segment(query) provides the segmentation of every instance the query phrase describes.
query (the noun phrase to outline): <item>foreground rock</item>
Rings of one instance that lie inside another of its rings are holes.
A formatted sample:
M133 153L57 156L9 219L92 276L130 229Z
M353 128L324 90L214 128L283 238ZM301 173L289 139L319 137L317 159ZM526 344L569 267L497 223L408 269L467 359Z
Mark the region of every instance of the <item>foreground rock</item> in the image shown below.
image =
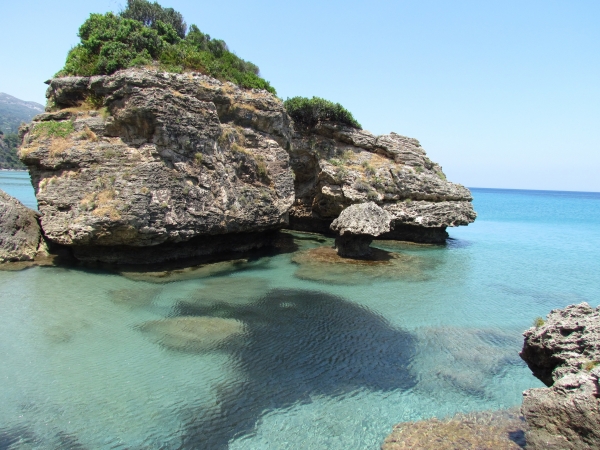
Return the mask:
M483 411L467 414L459 414L449 419L439 420L435 418L416 422L407 422L396 425L392 433L386 439L381 448L385 450L415 449L424 450L461 450L465 449L492 450L517 450L524 447L524 432L526 425L518 414L512 411L505 411L487 412Z
M33 261L40 254L45 254L45 246L38 221L39 214L25 206L17 200L4 192L0 190L0 263L23 261Z
M527 448L540 449L600 449L600 389L598 383L600 372L600 308L593 309L586 303L569 306L562 310L554 310L549 314L545 323L538 327L531 328L524 333L525 340L521 356L527 363L535 375L549 387L529 390L524 393L522 412L530 427L527 437Z
M448 235L445 228L462 225L467 225L475 220L476 216L471 203L472 197L467 188L447 181L441 167L430 160L417 140L394 134L376 136L366 131L332 123L321 123L311 128L299 128L294 135L291 151L291 163L295 173L296 198L290 213L290 226L296 230L327 233L332 222L344 209L353 204L372 201L392 215L391 229L380 238L433 243L443 243Z
M263 245L265 235L255 235L280 228L287 223L288 211L294 199L293 177L286 148L290 146L291 122L280 100L265 91L248 90L201 75L163 73L146 70L127 70L109 76L60 78L52 80L47 95L54 111L36 117L31 126L23 130L24 140L20 156L29 169L38 201L43 230L51 241L71 248L78 259L138 264L231 251L241 251Z
M389 213L372 202L356 204L344 209L338 218L334 220L330 226L331 230L338 232L339 236L336 239L335 244L338 254L343 257L356 258L364 258L369 256L371 252L370 244L373 240L373 238L390 231L390 224L392 217Z

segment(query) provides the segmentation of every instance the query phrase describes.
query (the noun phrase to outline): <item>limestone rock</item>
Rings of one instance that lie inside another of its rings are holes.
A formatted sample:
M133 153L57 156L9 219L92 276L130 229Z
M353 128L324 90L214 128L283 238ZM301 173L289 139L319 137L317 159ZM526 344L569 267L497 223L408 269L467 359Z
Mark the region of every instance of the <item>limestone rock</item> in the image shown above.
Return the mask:
M43 252L45 247L38 221L39 213L26 207L17 200L4 192L0 190L0 263L20 261L32 261L39 252Z
M249 90L199 74L176 74L136 68L105 76L57 78L49 81L47 110L19 132L24 141L19 155L30 171L39 206L41 226L50 242L66 247L79 260L126 264L144 264L184 258L204 258L215 253L240 252L272 244L272 239L265 234L284 227L313 232L328 232L331 223L348 206L372 201L392 216L390 230L380 237L442 243L447 238L446 227L465 225L475 220L469 189L446 181L440 166L429 160L418 141L393 133L382 136L334 123L320 123L311 129L297 129L278 98L263 90Z
M295 173L296 200L290 212L290 226L296 230L326 232L333 220L349 205L373 201L392 215L391 231L382 238L412 240L424 242L444 242L447 236L445 229L449 226L467 225L475 220L476 216L471 203L472 197L467 188L447 181L441 167L429 159L417 140L392 133L378 137L366 131L333 123L322 123L310 129L298 129L294 135L290 152L292 166Z
M154 262L167 252L133 258L126 257L141 248L187 243L194 238L245 233L249 240L242 246L246 247L254 241L251 234L280 228L287 223L289 209L294 199L293 177L287 152L292 133L291 122L279 99L265 91L244 89L198 74L172 74L148 70L132 69L105 76L60 78L51 80L47 94L52 110L35 118L33 124L22 131L25 140L19 156L29 169L38 201L42 226L47 237L53 242L73 248L77 258L113 262ZM95 109L99 98L103 107ZM195 253L187 247L186 256Z
M552 310L543 326L531 328L524 333L525 339L523 349L519 355L527 362L534 375L550 387L529 390L524 393L522 412L530 427L527 437L528 448L539 449L600 449L600 390L599 383L600 374L600 308L592 308L586 303L569 306L562 310Z
M343 211L338 218L334 220L331 226L332 230L337 231L340 235L349 234L359 235L363 234L375 237L390 231L390 222L392 218L390 214L372 202L357 204L350 206Z
M339 255L345 257L366 257L371 253L370 245L374 237L390 231L390 224L392 217L389 213L372 202L352 205L342 211L339 217L333 221L330 228L339 233L335 244Z

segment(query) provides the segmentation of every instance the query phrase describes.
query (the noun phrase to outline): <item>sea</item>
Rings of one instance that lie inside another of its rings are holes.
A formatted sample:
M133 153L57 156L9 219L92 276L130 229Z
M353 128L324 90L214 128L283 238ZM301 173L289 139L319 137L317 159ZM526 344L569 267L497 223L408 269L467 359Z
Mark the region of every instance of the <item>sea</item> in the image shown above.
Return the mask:
M73 267L36 267L18 271L0 271L0 449L345 449L378 449L395 424L476 411L496 411L520 406L523 391L542 386L519 357L524 331L553 309L585 301L595 307L600 303L600 193L491 189L472 188L477 220L467 227L451 228L447 245L420 245L382 241L374 244L391 258L380 265L356 265L314 256L330 251L333 241L316 234L287 233L293 245L278 253L187 269L153 273L121 272ZM0 188L36 209L36 201L27 172L0 172Z

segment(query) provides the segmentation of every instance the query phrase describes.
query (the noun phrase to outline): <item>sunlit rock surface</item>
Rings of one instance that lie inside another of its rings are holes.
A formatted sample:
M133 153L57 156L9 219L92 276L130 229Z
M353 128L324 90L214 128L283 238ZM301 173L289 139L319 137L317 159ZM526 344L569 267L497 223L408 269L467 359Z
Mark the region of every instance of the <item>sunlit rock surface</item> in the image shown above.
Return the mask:
M472 197L468 189L461 185L447 181L441 167L430 160L417 140L392 133L388 135L376 136L366 131L332 123L321 123L310 129L297 127L290 153L292 167L295 174L296 199L290 213L290 226L296 230L327 232L330 224L345 208L353 204L373 201L391 214L393 218L391 231L383 238L423 242L444 242L447 237L446 227L467 225L475 220L476 216L471 203Z
M528 434L528 448L539 449L600 449L600 307L592 308L586 303L582 303L551 311L544 323L529 329L524 333L525 339L521 356L527 363L536 377L546 384L548 388L530 389L524 393L522 412L531 428Z
M370 247L373 238L390 231L390 224L392 217L390 214L372 202L352 205L342 211L339 217L332 222L330 229L338 233L336 238L335 245L339 255L343 257L358 258L365 258L369 256L372 251Z
M287 152L292 134L291 122L280 100L266 91L248 90L198 74L172 74L149 70L131 69L108 76L59 78L51 80L47 94L52 110L36 117L31 125L23 129L24 141L19 155L29 169L38 201L43 231L52 242L73 248L77 259L139 264L231 251L242 251L262 245L256 233L280 228L287 223L288 211L294 199L293 177ZM236 235L239 239L192 241L195 237ZM100 108L94 108L90 99L101 99ZM156 245L175 245L163 250ZM136 261L131 254L142 254ZM155 247L155 252L141 250Z
M38 221L39 215L38 213L24 206L21 202L0 190L0 263L24 261L32 261L37 257L45 254L45 244L43 239Z
M262 90L249 90L199 74L175 74L140 68L124 70L108 76L57 78L49 81L47 112L34 118L33 123L20 129L24 141L19 155L30 171L39 206L41 225L49 241L69 248L78 260L125 264L145 264L234 252L273 245L266 232L286 227L313 232L328 232L329 224L349 205L373 201L392 216L391 228L384 237L422 242L445 242L446 227L471 224L475 217L468 188L447 181L440 166L428 159L417 141L394 133L377 137L365 131L325 122L307 130L293 123L279 98Z

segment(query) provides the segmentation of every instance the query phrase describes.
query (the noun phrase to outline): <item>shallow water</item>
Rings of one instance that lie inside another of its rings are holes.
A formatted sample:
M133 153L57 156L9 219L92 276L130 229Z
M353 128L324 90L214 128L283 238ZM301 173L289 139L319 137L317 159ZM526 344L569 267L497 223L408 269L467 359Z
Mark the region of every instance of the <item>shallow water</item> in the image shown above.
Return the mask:
M522 331L553 308L584 301L596 306L600 297L598 274L600 255L600 194L474 189L474 202L480 218L473 225L449 231L453 239L447 246L422 246L383 242L379 248L400 254L396 271L341 271L321 265L317 271L298 254L333 243L319 236L295 234L298 252L169 275L155 280L88 270L47 267L0 273L0 448L32 448L377 449L397 422L520 405L522 390L541 385L518 357ZM0 189L26 182L26 175L1 172ZM211 334L194 332L190 320L178 317L197 317ZM12 194L36 206L31 189Z

